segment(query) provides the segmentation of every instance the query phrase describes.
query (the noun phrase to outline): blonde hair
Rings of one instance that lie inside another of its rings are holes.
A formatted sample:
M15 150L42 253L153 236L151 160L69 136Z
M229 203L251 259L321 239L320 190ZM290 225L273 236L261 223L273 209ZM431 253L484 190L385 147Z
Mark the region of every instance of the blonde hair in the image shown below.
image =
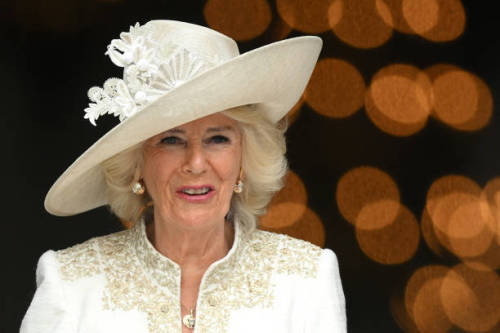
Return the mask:
M136 223L140 218L149 200L149 195L137 195L132 192L132 185L139 180L143 162L142 153L143 142L125 150L102 162L101 165L107 186L106 193L108 204L111 211L123 221Z
M257 226L258 217L264 214L272 197L283 185L283 178L287 171L286 148L284 133L286 129L286 121L274 123L252 105L244 105L221 112L237 122L242 134L242 150L243 192L232 196L228 218L239 220L246 229L251 230ZM107 184L107 198L111 211L121 219L130 222L137 222L145 212L145 208L151 200L147 192L141 196L134 194L131 190L131 185L139 179L143 161L142 156L142 142L108 159L101 164Z

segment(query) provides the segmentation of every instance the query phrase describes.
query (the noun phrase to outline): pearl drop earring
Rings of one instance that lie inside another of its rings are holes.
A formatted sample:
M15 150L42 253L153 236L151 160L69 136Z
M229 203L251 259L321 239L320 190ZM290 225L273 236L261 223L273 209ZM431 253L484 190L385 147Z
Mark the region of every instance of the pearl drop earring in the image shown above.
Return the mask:
M140 195L144 194L145 190L145 188L143 184L139 181L138 181L132 184L132 192L138 195Z
M233 185L233 189L234 193L240 194L243 190L243 182L240 180L239 179L237 183Z

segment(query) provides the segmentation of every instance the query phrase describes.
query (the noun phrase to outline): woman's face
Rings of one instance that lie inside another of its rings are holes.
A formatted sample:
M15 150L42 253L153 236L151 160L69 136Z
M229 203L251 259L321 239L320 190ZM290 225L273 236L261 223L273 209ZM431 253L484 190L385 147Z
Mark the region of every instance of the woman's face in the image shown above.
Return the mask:
M142 175L147 190L153 200L155 207L155 215L160 214L162 219L169 223L173 223L183 227L190 227L205 226L222 222L229 209L233 188L240 175L242 149L241 144L241 133L235 121L220 113L217 113L180 126L153 137L146 141L143 152L144 161Z

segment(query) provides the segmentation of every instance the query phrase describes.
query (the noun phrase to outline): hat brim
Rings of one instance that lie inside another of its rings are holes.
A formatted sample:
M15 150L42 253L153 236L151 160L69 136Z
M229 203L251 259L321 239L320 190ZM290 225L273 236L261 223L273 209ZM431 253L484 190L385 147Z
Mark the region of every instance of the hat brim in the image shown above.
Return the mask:
M209 70L173 89L131 117L117 125L86 150L57 180L50 189L45 198L45 209L53 215L66 216L78 214L107 204L105 179L100 165L103 161L128 148L164 131L212 114L241 105L255 104L256 108L251 112L264 112L271 121L278 121L293 107L300 97L309 79L321 50L322 42L319 37L307 36L288 39L273 43L245 53Z

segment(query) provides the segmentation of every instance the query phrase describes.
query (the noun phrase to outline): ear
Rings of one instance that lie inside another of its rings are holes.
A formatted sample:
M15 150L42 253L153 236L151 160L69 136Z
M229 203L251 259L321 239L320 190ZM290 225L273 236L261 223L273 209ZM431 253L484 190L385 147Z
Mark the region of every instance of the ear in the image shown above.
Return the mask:
M133 181L136 182L143 180L142 169L140 164L142 163L137 163L135 167L133 178Z

